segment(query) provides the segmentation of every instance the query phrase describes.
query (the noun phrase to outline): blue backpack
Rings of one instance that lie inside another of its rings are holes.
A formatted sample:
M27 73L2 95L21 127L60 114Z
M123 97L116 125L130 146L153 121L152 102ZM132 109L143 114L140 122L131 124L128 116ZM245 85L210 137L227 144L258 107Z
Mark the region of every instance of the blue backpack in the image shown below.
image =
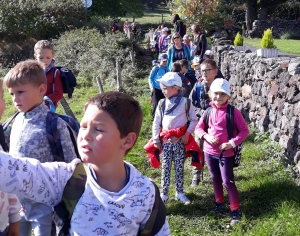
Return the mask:
M63 67L55 67L56 69L53 74L53 85L54 83L54 78L56 77L56 73L58 69L60 71L61 79L63 87L63 93L68 94L68 97L71 98L74 91L74 89L77 85L76 77L74 75L70 69Z
M67 115L55 113L55 107L51 99L45 96L44 99L45 101L49 102L50 106L50 110L47 114L46 121L46 128L47 138L50 145L51 153L53 154L54 160L55 161L61 162L65 162L64 155L61 143L61 140L58 131L57 126L57 122L58 118L60 118L66 122L70 137L74 147L75 152L78 158L80 158L77 146L77 142L76 141L80 127L78 122L72 117ZM20 112L17 112L9 118L2 124L4 132L10 124Z

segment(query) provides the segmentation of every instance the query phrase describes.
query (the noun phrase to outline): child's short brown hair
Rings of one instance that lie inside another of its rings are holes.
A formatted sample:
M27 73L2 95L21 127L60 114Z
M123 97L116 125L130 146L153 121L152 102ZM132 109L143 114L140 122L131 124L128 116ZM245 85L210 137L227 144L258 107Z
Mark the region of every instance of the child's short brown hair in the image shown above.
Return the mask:
M206 59L208 60L204 60L201 64L201 66L204 65L209 65L213 68L211 69L215 69L218 68L215 61L211 59Z
M178 62L174 62L172 66L172 72L180 72L181 70L181 64Z
M186 67L188 70L188 61L186 59L182 59L180 60L179 61L179 62L181 66L182 67Z
M109 91L111 92L106 92L102 94L97 95L89 99L85 105L83 110L86 110L89 105L96 105L100 109L110 114L111 118L115 121L120 132L120 138L126 137L130 132L134 132L138 138L140 132L143 119L143 113L138 101L137 101L131 96L127 94L119 92L115 92ZM126 155L130 150L130 149L126 151Z
M18 85L23 84L30 84L38 87L42 84L47 84L45 73L43 67L41 63L34 60L26 60L28 61L24 61L20 62L13 68L7 73L4 79L4 83L6 87L11 88Z
M53 54L54 52L53 45L50 41L46 40L41 40L37 42L34 47L34 52L35 54L37 50L40 49L47 49L52 50Z

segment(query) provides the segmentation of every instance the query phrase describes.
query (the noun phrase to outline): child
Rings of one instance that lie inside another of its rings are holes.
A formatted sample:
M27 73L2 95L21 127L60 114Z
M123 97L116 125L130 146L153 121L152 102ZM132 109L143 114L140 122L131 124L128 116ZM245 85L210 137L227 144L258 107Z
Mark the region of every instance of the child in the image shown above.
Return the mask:
M46 40L40 40L35 44L34 49L34 55L35 59L43 64L44 71L46 74L47 83L47 87L46 96L47 96L51 99L56 109L58 105L58 103L63 97L63 87L62 82L60 76L60 71L55 69L55 67L54 52L52 43Z
M154 66L150 72L149 81L150 90L152 102L152 120L154 119L155 111L158 103L160 99L164 98L164 96L162 92L158 81L156 81L162 77L162 76L168 72L169 72L169 69L166 67L167 63L167 54L164 53L160 55L159 58L160 61L158 66Z
M167 203L169 199L168 193L170 182L170 175L172 160L174 161L175 169L176 199L179 200L186 205L191 203L190 201L183 192L184 172L184 164L186 157L184 144L188 142L189 137L194 131L197 121L193 107L191 105L188 111L190 119L190 122L183 136L178 138L174 136L168 139L163 138L161 143L159 138L161 125L162 127L162 131L168 131L186 126L188 120L186 112L186 97L184 99L181 91L182 83L181 79L177 73L173 72L168 72L159 80L161 88L166 98L164 114L161 114L161 110L157 108L152 128L152 136L155 148L162 149L163 156L162 161L162 175L161 184L162 188L161 197L164 202Z
M214 60L214 55L212 51L210 50L206 50L204 56L204 60L208 60L209 59ZM216 76L214 77L217 78L224 78L224 77L220 70L218 68L218 72Z
M168 41L167 36L168 38L168 33L169 29L166 27L165 26L162 30L161 36L160 36L158 44L159 52L160 54L165 53L167 52L168 48Z
M137 235L138 231L143 229L152 211L155 197L155 188L148 178L144 176L132 165L124 161L124 158L134 145L139 135L143 118L143 113L138 102L129 95L118 92L106 92L89 99L84 108L85 113L80 125L81 127L78 135L77 144L81 158L88 168L88 173L84 191L74 210L71 220L70 235L131 235ZM36 201L45 203L54 206L60 203L64 189L80 160L77 159L68 164L63 162L41 163L37 160L30 158L15 158L0 152L1 170L5 169L10 175L0 171L0 190L6 190L17 192ZM157 236L166 236L170 235L168 223L166 219ZM10 163L18 163L19 169L8 170ZM26 172L22 171L26 166ZM14 173L14 178L10 177Z
M0 197L1 195L0 202L1 209L0 216L0 235L16 235L14 236L20 235L20 215L19 210L20 212L21 207L20 203L16 195L9 193L7 193L0 191ZM5 101L3 97L3 93L4 93L2 86L2 80L0 80L0 119L5 109ZM0 126L2 135L4 139L2 126ZM1 151L3 151L2 145L5 143L1 143L0 148Z
M228 100L230 97L230 83L223 79L215 79L210 86L210 91L212 111L209 117L208 126L205 130L204 120L202 116L196 128L195 132L199 138L203 139L204 143L203 147L205 159L213 181L215 200L215 208L213 211L217 213L224 213L224 204L223 183L227 191L230 203L231 225L233 225L240 221L242 214L240 210L240 203L237 189L234 180L233 166L234 148L245 140L249 133L247 125L239 110L234 109L234 115L235 137L228 141L228 136L226 122L226 113L228 104ZM223 155L222 160L222 164L221 166L219 158L222 151Z
M185 59L180 60L179 62L181 66L181 73L184 74L185 77L190 81L192 89L194 86L194 85L197 81L196 77L195 72L194 70L189 70L188 67L188 61Z
M47 136L46 129L46 120L48 111L48 107L44 104L43 99L47 89L47 83L43 66L40 62L29 60L30 61L20 62L12 69L8 73L5 77L4 82L12 98L14 104L20 113L16 117L11 129L10 138L10 154L19 157L28 157L36 159L42 162L52 162L54 159ZM29 197L23 195L20 199L22 206L20 226L21 224L21 236L30 236L32 227L35 235L50 235L52 220L52 207L47 205L29 200ZM69 162L76 157L72 141L65 121L59 118L57 122L58 137L61 141L65 161ZM13 166L17 166L16 162Z
M183 43L188 46L191 51L191 48L190 41L189 34L188 36L187 34L183 36Z
M186 78L184 74L181 73L182 67L181 69L181 65L178 60L177 62L174 62L172 66L172 72L178 72L176 73L180 76L182 83L182 91L183 97L184 97L188 98L192 89L190 81Z
M211 84L214 80L218 70L217 67L216 62L212 60L205 60L195 68L193 69L197 69L198 66L202 73L202 77L198 79L198 81L194 86L191 92L189 97L191 100L195 110L196 116L200 119L204 112L210 105L210 99L208 93ZM200 181L201 170L199 168L195 167L193 169L193 177L191 187L195 187L199 185ZM195 134L195 139L201 150L202 150L203 141Z

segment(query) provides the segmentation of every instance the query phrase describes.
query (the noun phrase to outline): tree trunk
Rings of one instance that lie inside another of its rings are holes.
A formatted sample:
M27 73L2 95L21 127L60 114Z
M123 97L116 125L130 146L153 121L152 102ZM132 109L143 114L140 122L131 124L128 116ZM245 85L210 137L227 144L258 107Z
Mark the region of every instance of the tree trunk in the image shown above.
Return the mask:
M267 16L268 12L267 13L267 8L263 7L261 9L260 16L260 20L267 20Z
M253 13L253 9L252 0L246 0L246 14L245 18L246 22L247 31L252 30L252 23Z

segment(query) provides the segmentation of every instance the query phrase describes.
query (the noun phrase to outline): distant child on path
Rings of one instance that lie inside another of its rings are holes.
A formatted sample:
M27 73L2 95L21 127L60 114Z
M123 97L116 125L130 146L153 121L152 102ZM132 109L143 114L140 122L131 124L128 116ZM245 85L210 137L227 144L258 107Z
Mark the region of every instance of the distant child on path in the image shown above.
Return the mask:
M46 73L47 84L47 88L46 95L50 98L56 108L58 106L58 102L63 98L63 87L60 75L60 71L55 68L54 51L52 43L47 40L40 40L35 44L34 49L34 55L35 59L43 64L43 68L45 73Z
M162 188L161 197L164 202L167 203L169 199L168 193L170 184L170 177L172 162L174 160L175 172L176 193L175 198L185 204L185 205L190 204L190 200L185 195L183 191L184 175L184 163L186 158L186 154L184 145L188 142L189 137L194 131L197 121L194 110L191 105L187 111L187 98L184 98L181 91L182 83L180 76L175 72L168 72L159 80L161 88L166 98L165 101L165 110L157 109L156 110L155 116L152 127L152 136L155 148L162 149L163 156L162 161L162 173L161 182ZM161 144L160 137L160 131L168 131L180 128L187 128L182 137L173 136L169 139L163 138ZM189 127L186 127L188 119L187 114L188 112L190 119ZM162 106L162 99L158 106Z
M197 136L204 140L203 148L205 159L213 181L214 192L215 196L215 208L213 211L217 213L224 213L224 202L223 183L227 191L230 203L231 225L233 225L241 220L241 216L239 196L234 180L233 166L234 160L234 148L245 140L249 133L248 127L242 115L238 109L234 108L234 125L235 129L234 133L235 137L228 141L228 133L226 123L226 113L228 104L228 100L230 97L230 84L227 80L221 79L215 79L210 86L210 93L212 110L209 117L208 123L208 127L205 128L204 119L204 114L201 118L196 128L195 132ZM219 159L222 151L223 155L222 160L222 166Z
M140 132L143 118L143 113L138 102L129 95L117 92L108 92L92 97L84 106L84 116L80 124L80 128L77 140L78 149L83 163L85 163L88 171L84 192L76 205L70 222L71 224L69 231L69 235L86 235L90 236L107 235L136 235L145 228L152 211L155 200L156 192L155 187L150 180L129 163L123 159L135 144ZM61 202L63 192L68 181L71 177L77 166L81 162L78 158L69 163L60 162L42 163L32 158L20 158L12 157L4 153L0 153L1 169L7 172L0 171L0 190L16 192L35 201L54 206ZM170 232L167 219L165 219L156 236L169 236ZM18 163L19 169L9 169L10 163Z
M41 162L53 162L54 159L46 132L46 121L49 110L43 100L47 87L47 83L43 66L40 62L30 60L22 62L19 62L14 68L9 71L5 77L4 82L12 98L13 103L20 113L18 114L13 123L10 135L10 145L9 154L19 157L28 157L39 160ZM30 236L32 228L34 231L34 235L50 236L52 223L52 214L53 210L50 206L30 200L32 194L30 188L26 195L19 194L19 191L16 191L22 205L20 226L21 224L21 236ZM69 162L76 157L73 144L65 121L59 118L57 119L57 138L60 139L65 162ZM23 187L33 188L33 179L29 179Z
M19 212L21 208L21 205L16 195L15 194L7 193L0 191L0 204L1 208L0 217L0 235L17 236L21 235L20 234L20 214ZM2 85L3 83L1 79L0 82L0 119L5 109L5 101L3 95L4 93ZM0 151L4 151L2 150L6 148L2 148L2 142L0 146ZM2 125L1 127L1 132L3 132Z
M190 39L189 35L184 35L183 38L183 43L188 46L191 51Z
M168 72L169 72L169 69L166 67L167 63L167 55L164 53L159 55L159 65L155 65L152 69L149 76L149 85L151 94L152 104L152 120L154 119L155 111L157 107L159 100L164 98L164 96L160 87L160 85L158 81L162 76Z

